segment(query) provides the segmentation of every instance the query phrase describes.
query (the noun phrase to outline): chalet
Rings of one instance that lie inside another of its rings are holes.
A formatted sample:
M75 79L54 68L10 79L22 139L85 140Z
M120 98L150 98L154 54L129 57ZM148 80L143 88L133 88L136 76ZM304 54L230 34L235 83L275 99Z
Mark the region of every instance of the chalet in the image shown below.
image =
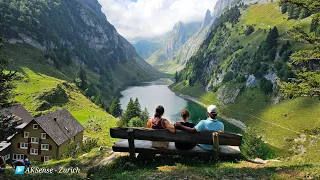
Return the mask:
M15 124L15 133L8 137L6 142L0 142L0 155L4 156L7 162L27 158L41 162L45 162L51 159L59 159L64 153L69 142L75 143L77 148L79 148L83 140L84 127L65 109L54 112L35 118L33 118L21 105L17 105L11 108L1 110L2 117L9 116L13 116L20 121Z
M84 128L66 109L63 109L34 119L27 124L23 124L17 127L20 131L10 138L11 146L12 160L23 159L27 156L31 159L43 162L45 162L51 159L59 159L63 154L69 142L72 142L76 144L77 148L79 148L83 140L83 136Z

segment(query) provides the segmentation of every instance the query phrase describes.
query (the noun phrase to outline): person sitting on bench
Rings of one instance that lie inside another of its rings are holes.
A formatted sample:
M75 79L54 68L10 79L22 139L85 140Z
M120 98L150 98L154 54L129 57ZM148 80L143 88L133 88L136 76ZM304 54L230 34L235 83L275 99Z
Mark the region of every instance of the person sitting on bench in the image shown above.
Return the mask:
M182 121L179 123L182 125L190 128L194 128L195 124L188 122L190 117L190 114L188 110L187 109L183 109L185 110L182 110L180 116L181 114ZM184 143L180 143L176 142L175 145L176 148L180 150L188 150L193 149L196 145L197 144ZM176 129L180 130L184 130L182 128L178 127L176 127Z
M164 107L162 106L158 106L155 111L155 114L153 119L148 120L147 124L147 128L150 128L158 130L165 129L169 130L171 133L175 133L176 132L175 127L171 124L170 123L167 119L163 118L162 117L164 113ZM168 146L168 142L165 142L153 141L152 146L156 148L165 148Z
M193 128L192 128L185 126L178 122L175 123L175 127L178 127L188 132L193 133L209 130L210 131L224 131L224 124L216 119L218 113L217 112L217 107L214 105L210 105L209 107L208 105L207 112L208 117L206 120L202 120ZM213 150L213 146L211 145L199 144L200 147L205 150Z

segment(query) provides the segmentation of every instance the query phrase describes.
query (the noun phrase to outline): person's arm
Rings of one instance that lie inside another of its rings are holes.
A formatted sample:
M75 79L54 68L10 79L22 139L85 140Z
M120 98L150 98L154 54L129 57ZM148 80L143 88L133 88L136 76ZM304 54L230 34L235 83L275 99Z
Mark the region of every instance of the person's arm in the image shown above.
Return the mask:
M190 133L195 133L198 131L194 128L192 128L185 126L184 127L181 123L177 122L175 124L176 127L180 127L181 129Z
M167 128L171 133L175 133L176 131L175 127L167 120L165 120L163 121L165 128L166 126L166 130Z
M6 164L6 162L3 156L1 156L2 162L3 162L0 166L1 167Z
M151 120L148 120L147 123L146 127L149 128L151 128L152 124L151 126Z

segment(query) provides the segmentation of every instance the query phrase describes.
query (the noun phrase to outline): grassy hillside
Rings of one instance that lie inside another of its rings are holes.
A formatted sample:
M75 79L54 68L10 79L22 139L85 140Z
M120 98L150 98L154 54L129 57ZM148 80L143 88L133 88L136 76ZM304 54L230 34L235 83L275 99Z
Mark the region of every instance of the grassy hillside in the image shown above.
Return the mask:
M100 123L101 131L95 131L89 128L85 132L85 136L94 137L100 137L99 143L102 145L110 145L114 142L110 138L108 131L110 127L115 127L117 120L103 109L94 104L93 102L83 95L83 92L73 83L73 79L77 76L78 71L78 67L75 63L67 67L63 67L60 71L56 70L44 56L43 52L27 45L15 45L5 44L5 58L10 59L10 63L6 70L13 70L17 71L17 79L13 82L16 87L14 90L15 98L16 102L23 104L26 109L34 116L39 116L59 109L66 108L81 124L85 125L92 120L96 123ZM87 77L93 81L98 81L99 79L94 74L89 72Z

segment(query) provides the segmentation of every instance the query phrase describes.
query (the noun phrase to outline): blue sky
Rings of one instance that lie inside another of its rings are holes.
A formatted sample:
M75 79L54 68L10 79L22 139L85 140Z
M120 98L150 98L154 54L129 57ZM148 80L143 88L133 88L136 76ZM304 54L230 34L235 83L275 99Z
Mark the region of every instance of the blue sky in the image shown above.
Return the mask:
M171 30L176 22L181 21L185 23L194 22L199 22L203 20L207 9L213 10L216 0L98 0L102 6L102 10L106 15L109 22L114 25L120 34L127 38L138 37L150 37L163 34Z

